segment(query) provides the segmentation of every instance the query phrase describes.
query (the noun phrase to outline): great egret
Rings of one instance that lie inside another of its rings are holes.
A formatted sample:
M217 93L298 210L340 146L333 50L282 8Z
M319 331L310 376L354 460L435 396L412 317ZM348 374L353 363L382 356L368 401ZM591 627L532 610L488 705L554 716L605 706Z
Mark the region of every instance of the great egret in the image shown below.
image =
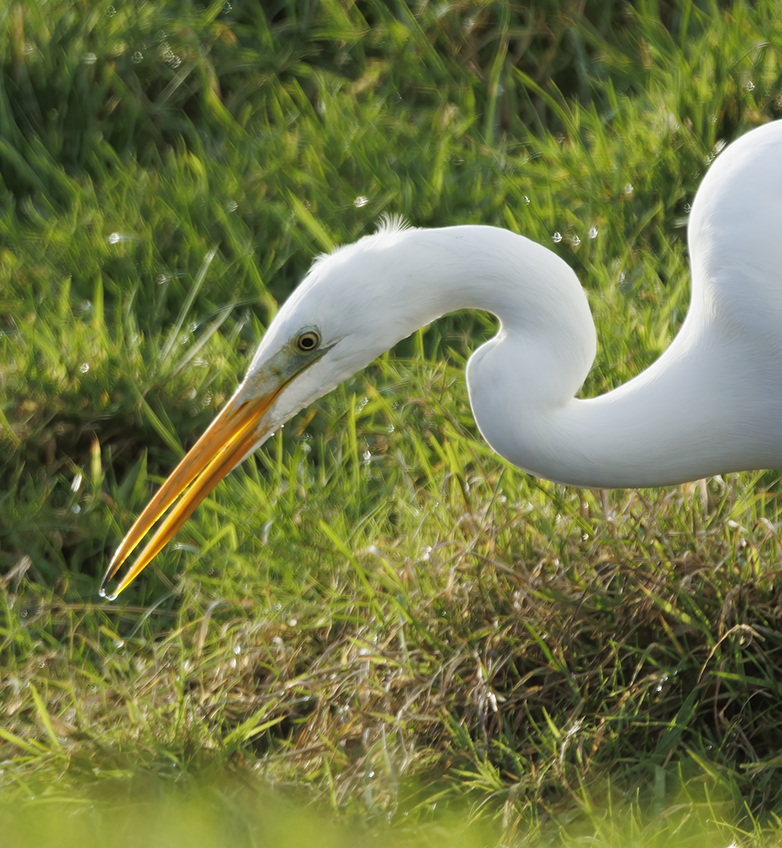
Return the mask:
M307 276L273 320L235 394L148 504L117 549L102 584L101 592L152 525L174 504L116 591L121 592L161 549L215 485L292 416L412 332L449 311L472 307L496 314L500 331L473 354L467 365L468 394L479 429L494 450L529 473L563 483L589 487L641 487L669 485L730 471L782 468L782 121L769 123L744 135L718 156L698 189L689 220L692 287L690 311L674 342L652 366L625 385L594 399L575 398L595 358L596 334L585 294L569 265L543 246L503 229L486 226L413 229L388 221L375 233L316 260Z

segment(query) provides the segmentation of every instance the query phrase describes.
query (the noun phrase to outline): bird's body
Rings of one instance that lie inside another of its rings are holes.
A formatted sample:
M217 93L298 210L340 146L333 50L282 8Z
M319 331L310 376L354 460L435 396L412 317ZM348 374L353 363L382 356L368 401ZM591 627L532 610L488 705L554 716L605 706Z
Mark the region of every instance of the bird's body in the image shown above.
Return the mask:
M636 487L674 484L724 472L782 466L782 240L777 231L782 219L782 121L753 130L726 149L710 168L696 196L688 225L693 282L690 311L674 342L652 366L625 385L594 399L575 398L596 355L596 335L586 298L574 271L551 251L519 235L489 226L462 226L429 230L404 228L388 222L378 232L319 260L270 325L236 394L146 508L117 551L103 584L112 576L156 519L182 494L118 589L122 590L151 559L221 478L294 414L424 324L449 311L466 308L489 310L500 319L499 333L473 353L466 371L472 410L483 436L499 454L528 472L567 484L596 487Z

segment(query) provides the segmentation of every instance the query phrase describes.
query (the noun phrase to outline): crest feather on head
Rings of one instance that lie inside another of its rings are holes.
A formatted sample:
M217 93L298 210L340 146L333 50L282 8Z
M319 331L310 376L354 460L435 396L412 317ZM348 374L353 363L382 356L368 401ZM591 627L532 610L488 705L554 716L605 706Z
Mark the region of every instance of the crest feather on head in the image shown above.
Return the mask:
M346 259L346 254L375 246L380 246L381 241L385 247L398 242L393 236L398 236L416 229L407 222L403 215L384 213L380 218L375 232L364 236L357 241L346 245L336 245L331 252L318 255L313 262L313 268L338 255L343 255Z

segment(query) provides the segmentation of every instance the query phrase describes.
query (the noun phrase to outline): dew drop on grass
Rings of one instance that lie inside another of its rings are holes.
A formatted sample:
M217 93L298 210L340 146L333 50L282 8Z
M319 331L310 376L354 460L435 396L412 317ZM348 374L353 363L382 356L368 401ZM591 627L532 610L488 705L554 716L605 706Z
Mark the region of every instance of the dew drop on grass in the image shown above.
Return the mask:
M135 238L133 235L117 232L115 232L110 234L107 238L107 242L112 245L121 243L122 242L131 241Z
M77 473L74 477L71 486L71 491L75 492L79 491L82 483L83 477L82 473Z
M143 61L143 55L140 51L136 51L133 55L131 59L131 60L134 64L138 64Z
M561 233L557 232L553 232L555 233L552 235L552 239L555 243L559 243L561 242L563 237L562 237Z
M360 208L368 204L369 200L367 196L357 196L354 200L354 205L356 208Z
M588 235L590 239L595 239L598 234L598 230L595 225L591 226L588 232Z
M113 17L116 13L116 9L113 5L109 5L107 9L107 14L109 17Z
M571 240L571 243L573 247L577 247L580 243L580 238L576 235L574 235Z
M86 373L88 372L90 367L88 363L83 363L80 367L79 369L81 373Z
M160 46L159 51L159 56L162 60L171 65L174 66L174 60L180 61L175 55L168 42L167 41L163 41Z

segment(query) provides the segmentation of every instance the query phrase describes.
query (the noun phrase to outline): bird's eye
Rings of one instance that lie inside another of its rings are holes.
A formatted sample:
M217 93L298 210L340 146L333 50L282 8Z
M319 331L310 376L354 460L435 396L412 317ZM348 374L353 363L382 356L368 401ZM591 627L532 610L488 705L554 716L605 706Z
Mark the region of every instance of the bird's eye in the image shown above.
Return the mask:
M320 345L320 337L319 333L313 330L308 330L301 333L298 337L296 343L299 350L306 353L313 351Z

